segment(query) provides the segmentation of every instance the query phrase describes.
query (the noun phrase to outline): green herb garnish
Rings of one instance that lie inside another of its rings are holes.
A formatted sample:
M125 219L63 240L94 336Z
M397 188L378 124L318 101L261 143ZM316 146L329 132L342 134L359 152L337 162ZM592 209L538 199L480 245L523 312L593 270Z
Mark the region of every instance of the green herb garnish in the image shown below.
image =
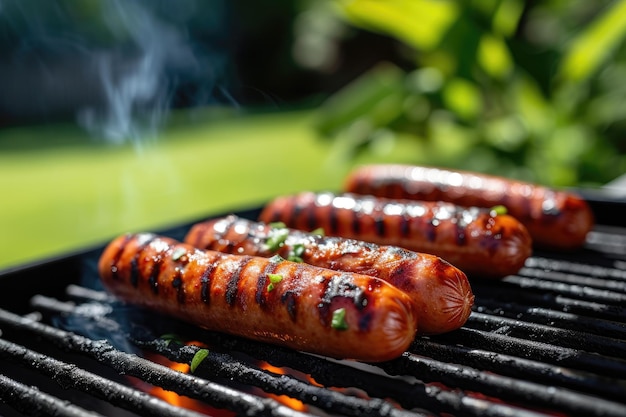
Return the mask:
M283 275L279 274L268 274L268 277L270 282L267 287L267 291L269 292L273 290L277 284L281 282L283 279Z
M303 261L302 256L306 248L303 244L295 244L290 251L287 259L290 261L295 262L302 263Z
M172 259L173 261L177 261L181 259L187 252L187 250L183 248L176 248L172 254Z
M175 343L183 344L182 338L178 335L173 333L169 333L161 336L159 338L165 340L167 345L168 345L172 342L177 342Z
M345 308L339 308L333 312L332 320L331 323L331 327L338 330L346 330L348 329L348 325L345 319L346 313L346 312Z
M322 226L311 231L310 234L316 235L325 236L325 232Z
M207 349L199 349L195 354L191 361L190 368L191 372L194 373L197 368L204 360L209 354L209 350Z
M508 213L508 212L507 208L503 205L496 205L490 209L490 213L495 216L500 215L504 215Z
M279 263L284 261L286 260L279 255L277 254L268 259L270 262L275 263Z
M274 229L281 229L286 228L286 224L283 222L277 221L279 222L273 222L269 223L269 226Z
M267 246L269 251L274 252L279 250L283 245L289 234L289 230L285 228L280 229L272 229L271 234L265 243Z

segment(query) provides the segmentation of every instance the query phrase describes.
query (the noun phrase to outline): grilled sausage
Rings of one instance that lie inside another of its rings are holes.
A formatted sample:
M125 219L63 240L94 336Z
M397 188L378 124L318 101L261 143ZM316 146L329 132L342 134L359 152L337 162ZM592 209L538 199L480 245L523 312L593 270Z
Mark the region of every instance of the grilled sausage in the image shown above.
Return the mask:
M415 307L414 313L419 325L418 331L422 334L434 334L447 332L461 327L469 316L474 297L465 273L438 257L391 246L381 246L359 240L324 236L254 221L231 215L226 217L206 221L194 225L185 237L185 242L200 248L229 253L268 257L278 255L284 258L335 270L371 275L389 282L410 296Z
M506 207L509 214L521 221L527 228L537 246L552 249L573 249L582 246L588 233L594 225L593 214L588 204L580 197L570 192L555 190L539 185L476 173L406 165L370 165L355 169L348 176L345 183L345 191L354 193L375 195L381 197L436 201L445 201L460 205L469 206L490 207L501 205Z
M364 275L334 271L296 262L258 257L225 254L213 251L204 251L168 238L150 234L129 234L118 237L108 245L101 256L98 267L102 282L109 291L127 302L156 310L183 319L210 330L220 331L332 357L372 361L388 360L401 354L413 340L417 326L410 298L398 289L380 279Z
M260 220L267 222L284 222L287 226L302 230L310 230L321 227L329 235L360 239L383 245L399 246L414 251L428 253L441 257L467 273L496 278L517 272L532 252L531 239L526 229L519 221L508 215L499 215L490 209L468 208L442 202L421 202L405 200L394 200L360 195L304 192L296 195L279 197L268 203L260 214Z

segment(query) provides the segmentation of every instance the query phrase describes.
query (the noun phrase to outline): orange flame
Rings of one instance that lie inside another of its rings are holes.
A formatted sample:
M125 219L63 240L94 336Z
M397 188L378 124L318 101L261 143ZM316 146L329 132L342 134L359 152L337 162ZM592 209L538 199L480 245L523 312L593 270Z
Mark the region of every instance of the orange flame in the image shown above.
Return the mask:
M284 395L267 394L269 397L274 399L284 405L297 411L307 412L308 406L301 401L297 399ZM260 368L267 371L280 375L291 374L286 369L274 366L266 362L260 362ZM307 376L307 380L312 381L312 378Z

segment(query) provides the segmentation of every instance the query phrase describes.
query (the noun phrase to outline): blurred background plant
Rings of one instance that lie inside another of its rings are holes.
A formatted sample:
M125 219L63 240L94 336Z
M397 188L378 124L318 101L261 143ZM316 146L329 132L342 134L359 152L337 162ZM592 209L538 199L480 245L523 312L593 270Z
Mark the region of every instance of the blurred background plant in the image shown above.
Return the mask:
M499 0L331 0L308 2L304 12L296 22L296 44L308 52L300 63L328 71L336 57L337 44L353 36L355 30L371 32L395 40L393 60L382 60L322 103L319 109L317 128L326 136L343 142L353 156L366 148L391 146L399 139L414 141L413 152L406 156L406 162L447 166L502 174L558 186L602 184L626 172L626 60L624 40L626 33L626 1L549 0L545 1Z
M259 4L242 0L52 0L42 5L36 0L0 0L0 126L72 120L101 136L110 136L120 143L135 132L131 118L154 122L154 132L164 126L169 109L224 107L236 112L304 109L316 115L315 131L332 140L331 145L342 150L346 162L361 156L400 150L404 162L438 165L496 173L557 186L591 186L605 183L626 172L626 47L626 0L276 0Z

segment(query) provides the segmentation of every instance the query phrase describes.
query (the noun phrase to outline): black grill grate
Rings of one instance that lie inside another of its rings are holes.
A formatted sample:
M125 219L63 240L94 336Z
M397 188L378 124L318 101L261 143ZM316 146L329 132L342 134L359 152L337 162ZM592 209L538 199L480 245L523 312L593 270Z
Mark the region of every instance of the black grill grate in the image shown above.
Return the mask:
M578 253L536 253L518 274L497 282L475 278L471 283L477 298L474 310L465 327L447 334L417 338L407 353L394 360L377 364L336 361L208 331L121 304L100 290L94 273L99 249L5 273L0 279L0 292L4 309L0 311L0 359L3 371L0 377L0 415L199 415L151 396L148 383L200 401L212 415L258 415L275 416L320 415L383 416L447 415L460 416L532 416L545 415L626 416L626 235L626 229L601 226L590 235L587 247ZM197 340L208 347L209 354L193 374L182 373L154 362L154 358L165 358L173 362L190 363L200 347L183 343ZM180 239L187 226L164 233ZM302 402L302 407L291 408L284 395ZM177 332L179 340L165 340L161 335ZM243 217L256 218L257 210L237 213Z

